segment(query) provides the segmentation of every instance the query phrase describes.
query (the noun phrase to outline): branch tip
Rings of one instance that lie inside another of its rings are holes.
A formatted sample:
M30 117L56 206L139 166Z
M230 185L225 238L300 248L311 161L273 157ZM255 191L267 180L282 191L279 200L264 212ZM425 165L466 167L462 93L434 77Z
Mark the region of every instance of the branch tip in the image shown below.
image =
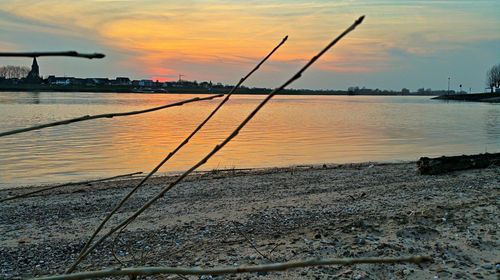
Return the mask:
M355 24L358 25L362 23L365 17L365 15L363 15L357 20L356 20Z
M105 54L99 53L94 53L94 57L93 58L101 59L105 57Z

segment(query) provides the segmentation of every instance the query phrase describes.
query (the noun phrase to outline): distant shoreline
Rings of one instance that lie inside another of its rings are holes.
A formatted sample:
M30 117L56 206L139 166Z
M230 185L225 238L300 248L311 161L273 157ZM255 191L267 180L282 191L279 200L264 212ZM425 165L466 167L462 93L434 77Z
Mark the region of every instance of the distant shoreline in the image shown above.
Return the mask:
M227 94L231 90L230 86L208 88L198 87L164 87L142 88L126 85L96 85L92 86L58 85L39 85L19 84L17 85L0 85L0 92L80 92L103 93L131 93L154 94ZM393 91L377 91L368 89L368 92L360 92L354 93L343 90L321 90L299 89L285 89L279 95L314 96L399 96L403 97L422 96L429 96L433 99L445 101L486 102L487 103L500 103L500 94L496 93L442 94L442 91L405 93ZM263 88L238 88L234 94L241 95L267 95L273 89Z
M232 86L207 88L197 87L172 87L150 88L137 88L133 86L121 85L113 85L77 86L71 85L67 86L59 85L38 85L20 84L18 85L0 85L0 92L85 92L118 93L133 93L184 94L226 94L231 90ZM363 92L353 93L343 90L320 90L298 89L285 89L279 94L284 95L316 95L349 96L353 96L357 95L362 96L437 96L440 94L434 93L415 93L404 94L400 92L381 90L377 92L369 93ZM273 89L265 88L238 88L234 94L268 94Z
M476 94L463 94L447 95L443 95L435 97L432 99L442 100L461 101L478 102L499 103L500 103L500 94L498 93L478 93Z

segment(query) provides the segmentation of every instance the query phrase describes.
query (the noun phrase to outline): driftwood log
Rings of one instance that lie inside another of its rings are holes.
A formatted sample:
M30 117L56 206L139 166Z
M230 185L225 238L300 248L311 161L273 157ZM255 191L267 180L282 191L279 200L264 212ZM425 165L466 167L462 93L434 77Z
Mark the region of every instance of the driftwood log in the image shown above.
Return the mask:
M486 154L468 155L454 156L448 157L444 156L436 158L421 157L417 162L418 172L423 175L428 175L441 174L454 171L470 169L481 168L485 168L491 165L500 165L500 153L492 153L494 154L484 153Z

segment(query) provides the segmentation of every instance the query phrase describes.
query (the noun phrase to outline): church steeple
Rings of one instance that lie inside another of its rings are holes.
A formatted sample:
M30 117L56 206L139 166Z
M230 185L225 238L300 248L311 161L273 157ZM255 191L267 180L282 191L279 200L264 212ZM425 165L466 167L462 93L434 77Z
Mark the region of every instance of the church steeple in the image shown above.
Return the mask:
M35 74L38 78L39 76L39 67L35 56L33 59L32 67L31 68L31 73L32 71L34 75Z
M31 69L26 78L26 82L31 83L40 83L41 81L41 79L39 73L39 67L35 56L32 63Z

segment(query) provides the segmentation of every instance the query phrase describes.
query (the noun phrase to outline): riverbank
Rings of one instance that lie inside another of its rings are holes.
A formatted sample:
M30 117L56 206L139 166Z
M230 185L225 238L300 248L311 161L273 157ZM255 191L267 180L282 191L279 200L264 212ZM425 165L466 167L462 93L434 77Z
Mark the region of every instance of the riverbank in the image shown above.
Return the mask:
M381 164L374 163L245 170L212 171L193 175L158 202L125 231L116 246L116 257L126 265L212 266L251 264L316 257L389 257L419 255L431 255L434 259L433 263L420 265L359 265L348 267L331 266L293 270L286 272L241 275L242 279L387 279L478 278L494 279L500 256L498 225L500 221L498 210L500 194L500 167L462 171L436 176L417 175L415 162L407 163ZM33 197L0 204L0 278L23 277L61 272L71 263L91 232L121 197L138 182L134 179L67 187ZM118 217L124 219L174 177L156 177L128 203ZM95 269L119 265L112 255L112 243L108 241L82 264L81 268ZM38 187L0 191L0 198L38 188Z
M230 85L225 86L203 87L181 86L166 86L144 87L139 87L131 85L93 85L89 86L81 85L52 85L42 84L38 85L22 84L0 84L0 92L76 92L107 93L130 93L161 94L227 94L234 87ZM322 90L300 89L285 89L280 92L280 95L315 96L383 96L435 96L443 93L442 91L417 93L418 92L404 93L395 91L379 90L365 90L358 92L351 92L344 90ZM270 88L255 88L241 87L236 90L234 94L249 95L267 95L274 89Z
M500 103L500 94L496 93L477 93L473 94L458 94L442 95L432 98L433 99L441 100L462 101L481 102L496 103Z

